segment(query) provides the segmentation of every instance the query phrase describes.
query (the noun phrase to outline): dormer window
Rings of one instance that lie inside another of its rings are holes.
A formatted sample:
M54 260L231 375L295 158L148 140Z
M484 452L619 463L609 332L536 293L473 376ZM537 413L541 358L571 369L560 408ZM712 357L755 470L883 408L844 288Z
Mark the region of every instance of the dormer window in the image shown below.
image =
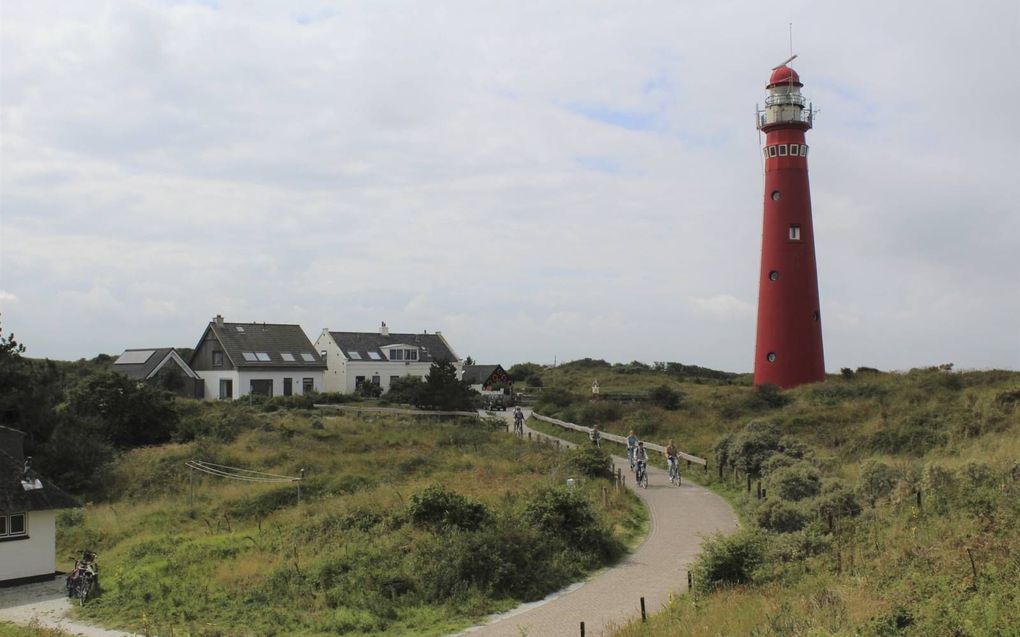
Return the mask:
M404 349L391 349L389 352L389 359L392 361L402 361L404 358Z

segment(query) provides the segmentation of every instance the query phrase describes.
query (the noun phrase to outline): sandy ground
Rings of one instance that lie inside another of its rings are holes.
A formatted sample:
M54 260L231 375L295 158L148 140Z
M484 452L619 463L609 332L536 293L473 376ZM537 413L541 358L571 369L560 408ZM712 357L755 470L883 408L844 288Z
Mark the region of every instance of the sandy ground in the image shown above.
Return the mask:
M63 577L59 577L52 581L0 589L0 620L25 625L35 621L41 626L60 629L72 635L78 635L86 637L132 637L134 633L109 630L89 625L67 617L67 613L72 607L65 593Z

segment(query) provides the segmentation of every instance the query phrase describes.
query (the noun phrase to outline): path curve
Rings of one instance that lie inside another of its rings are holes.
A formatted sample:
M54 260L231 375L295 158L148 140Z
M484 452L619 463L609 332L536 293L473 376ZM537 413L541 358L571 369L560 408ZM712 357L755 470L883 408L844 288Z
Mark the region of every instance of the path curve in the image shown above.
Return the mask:
M719 531L730 533L738 528L738 516L725 500L707 489L686 481L679 487L671 486L666 471L652 467L649 472L650 484L649 489L636 489L637 494L647 505L650 515L650 531L644 542L631 554L611 569L600 571L587 581L551 595L541 602L526 604L509 612L491 617L488 622L459 633L458 637L562 637L580 634L580 622L585 622L586 637L602 637L618 627L640 616L640 598L645 597L647 613L652 614L666 604L672 594L685 592L687 588L687 571L696 559L703 537ZM615 467L621 468L628 477L627 486L634 490L633 477L626 460L614 457ZM551 437L525 427L533 436Z
M0 589L0 621L6 621L21 625L28 625L34 621L43 627L59 629L75 636L92 637L131 637L136 634L96 627L68 617L67 613L72 607L66 595L63 578L59 577L55 580Z

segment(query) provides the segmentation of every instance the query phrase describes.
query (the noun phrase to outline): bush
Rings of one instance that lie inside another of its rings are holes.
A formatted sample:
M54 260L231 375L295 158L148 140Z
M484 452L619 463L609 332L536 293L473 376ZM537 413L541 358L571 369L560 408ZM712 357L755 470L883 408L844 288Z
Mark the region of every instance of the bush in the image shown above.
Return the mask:
M98 434L115 447L131 447L164 443L169 441L178 419L172 394L111 371L100 371L88 376L67 394L66 413L79 418L88 418L94 424L93 433Z
M664 384L653 389L649 395L649 400L654 404L666 410L675 410L679 408L684 397L682 393Z
M769 499L755 510L755 520L758 526L765 529L781 533L798 531L807 525L811 517L810 513L798 504L776 499Z
M821 477L819 471L807 462L802 461L793 465L778 470L769 479L770 488L769 493L775 494L784 500L793 501L798 501L816 496L820 492L821 486Z
M726 448L728 462L742 471L755 477L761 477L763 463L780 450L781 435L777 426L769 423L751 422L735 435Z
M896 486L900 478L900 472L893 467L877 460L867 460L861 465L860 478L858 488L861 493L873 506L878 499L888 496Z
M581 445L568 452L566 466L570 469L590 478L609 478L613 476L612 459L607 452L593 445Z
M825 483L822 489L822 494L814 501L814 505L820 516L826 520L835 520L841 518L860 516L862 509L854 492L837 480L830 480Z
M637 410L627 415L623 421L625 431L633 430L640 439L644 439L658 431L658 424L647 410Z
M622 549L613 539L608 530L601 525L588 501L577 492L572 492L563 487L541 490L526 503L523 518L542 533L560 540L568 546L596 555L604 559L617 556Z
M414 494L408 507L409 518L416 526L432 527L450 526L467 530L476 530L490 519L490 513L484 504L449 490L438 484L433 484L420 493Z
M782 407L791 402L792 398L782 392L777 386L768 384L756 385L752 394L746 401L747 408L752 409L774 409Z
M578 424L589 426L602 423L614 421L621 419L623 414L622 408L618 403L606 401L600 401L596 402L589 402L580 407L577 412L577 420Z
M764 562L767 546L767 538L755 529L745 529L729 536L718 533L708 538L702 543L700 556L694 567L694 580L696 589L703 593L710 593L718 586L749 584L753 581L755 572Z
M577 398L566 389L558 387L553 387L544 389L539 396L537 409L540 411L546 410L551 407L554 408L562 408L570 406Z

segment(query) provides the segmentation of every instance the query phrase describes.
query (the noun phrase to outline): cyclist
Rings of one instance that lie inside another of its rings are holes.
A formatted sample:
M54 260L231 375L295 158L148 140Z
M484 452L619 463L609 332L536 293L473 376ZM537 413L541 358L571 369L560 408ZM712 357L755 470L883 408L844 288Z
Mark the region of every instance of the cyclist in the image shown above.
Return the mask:
M678 450L672 438L664 450L664 455L668 463L670 480L672 480L679 475Z
M590 434L590 439L592 443L595 447L600 448L601 444L601 435L597 424L592 427Z
M519 406L515 407L514 416L514 427L515 433L523 434L523 430L524 416L522 411Z
M647 450L645 449L643 441L639 441L634 451L635 475L636 485L641 486L643 482L647 485Z
M638 439L635 434L634 430L630 430L629 434L626 440L627 444L627 449L630 468L633 472L635 465L634 454L638 444Z

